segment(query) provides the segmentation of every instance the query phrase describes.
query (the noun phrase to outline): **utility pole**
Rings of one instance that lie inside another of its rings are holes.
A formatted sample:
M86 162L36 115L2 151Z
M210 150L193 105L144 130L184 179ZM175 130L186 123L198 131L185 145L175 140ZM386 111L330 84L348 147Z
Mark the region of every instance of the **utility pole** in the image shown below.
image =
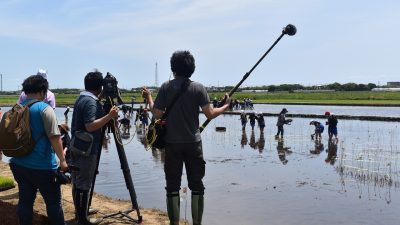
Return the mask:
M158 87L158 65L156 61L155 68L155 86Z

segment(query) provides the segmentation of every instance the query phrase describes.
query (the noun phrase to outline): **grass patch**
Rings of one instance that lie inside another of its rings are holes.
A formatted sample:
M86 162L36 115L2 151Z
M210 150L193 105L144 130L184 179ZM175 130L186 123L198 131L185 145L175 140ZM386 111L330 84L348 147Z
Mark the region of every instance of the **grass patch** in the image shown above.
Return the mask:
M231 97L241 100L244 98L248 98L252 99L254 103L282 103L303 104L301 103L310 104L324 104L347 105L400 105L400 92L383 92L361 91L339 91L335 92L305 93L273 92L267 93L253 93L237 92ZM79 94L56 94L56 104L59 106L73 106ZM15 95L0 95L0 105L6 105L10 106L16 103L19 96ZM143 102L143 99L138 91L134 93L123 93L122 98L125 103L130 103L133 96L136 98L136 102ZM220 98L226 93L218 92L211 92L209 93L211 100L215 97ZM153 97L155 100L157 93L153 93Z
M15 187L14 182L14 180L10 178L2 176L0 176L0 191L7 190Z

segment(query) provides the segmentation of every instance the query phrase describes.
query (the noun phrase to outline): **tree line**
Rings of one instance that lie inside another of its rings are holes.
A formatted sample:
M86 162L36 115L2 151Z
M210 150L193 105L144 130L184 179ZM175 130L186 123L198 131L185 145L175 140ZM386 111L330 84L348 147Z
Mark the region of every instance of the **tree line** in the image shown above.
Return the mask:
M347 83L341 84L337 82L329 84L321 85L306 86L299 84L287 84L273 85L251 86L239 88L239 90L266 90L269 92L282 92L280 91L293 92L299 90L323 90L346 91L369 91L378 86L374 83L362 84L352 83ZM52 92L58 94L79 94L80 89L74 88L58 88L56 89L51 89ZM208 87L209 91L222 91L226 92L231 90L235 86L225 86L223 87ZM120 89L121 93L130 93L134 92L141 91L142 87L129 89ZM21 91L4 91L0 93L0 94L5 95L12 95L19 94ZM157 87L149 87L150 89L157 90ZM384 85L379 87L385 87Z
M268 85L241 88L241 90L268 90L268 92L283 91L293 92L297 90L324 90L345 91L369 91L377 87L377 85L373 83L364 84L350 83L341 84L337 82L335 82L336 83L322 85L304 86L300 84L292 84L270 85L266 86Z

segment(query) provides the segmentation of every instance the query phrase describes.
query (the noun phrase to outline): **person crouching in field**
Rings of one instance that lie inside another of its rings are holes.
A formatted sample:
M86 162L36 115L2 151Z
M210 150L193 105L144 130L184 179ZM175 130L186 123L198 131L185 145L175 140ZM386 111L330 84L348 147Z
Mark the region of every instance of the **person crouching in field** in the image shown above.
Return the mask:
M175 79L163 83L159 90L157 97L154 103L150 92L147 88L143 88L142 97L146 98L152 113L155 118L161 118L168 105L177 94L181 93L178 99L170 110L166 119L165 154L165 162L164 167L166 182L167 209L170 222L171 225L179 225L180 204L179 189L180 191L183 164L185 164L188 185L192 193L191 200L191 204L193 225L201 225L204 206L204 189L203 178L205 174L205 162L203 156L202 144L199 123L199 119L200 107L204 115L209 119L213 119L229 108L230 100L227 94L225 96L225 104L219 108L213 108L208 94L205 87L200 83L189 80L195 70L195 59L189 51L175 51L170 60L171 69Z
M311 134L311 139L314 140L314 136L316 140L321 140L321 134L322 134L324 130L324 126L319 122L314 120L311 120L310 123L310 125L313 125L315 127L314 134Z

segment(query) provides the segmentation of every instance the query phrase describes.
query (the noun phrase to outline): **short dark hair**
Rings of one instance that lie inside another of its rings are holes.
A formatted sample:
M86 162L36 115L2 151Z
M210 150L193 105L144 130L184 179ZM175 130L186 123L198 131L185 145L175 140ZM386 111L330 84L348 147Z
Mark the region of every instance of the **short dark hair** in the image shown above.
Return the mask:
M22 86L22 91L24 91L26 95L27 94L38 93L38 92L47 93L47 92L49 85L47 80L45 79L40 75L31 75L23 81Z
M170 61L171 67L172 72L176 74L174 75L186 77L191 77L195 70L195 61L193 55L188 51L175 51L171 57Z
M94 72L90 72L86 75L84 80L85 88L86 90L93 91L100 91L103 84L103 77L102 73L96 70Z

